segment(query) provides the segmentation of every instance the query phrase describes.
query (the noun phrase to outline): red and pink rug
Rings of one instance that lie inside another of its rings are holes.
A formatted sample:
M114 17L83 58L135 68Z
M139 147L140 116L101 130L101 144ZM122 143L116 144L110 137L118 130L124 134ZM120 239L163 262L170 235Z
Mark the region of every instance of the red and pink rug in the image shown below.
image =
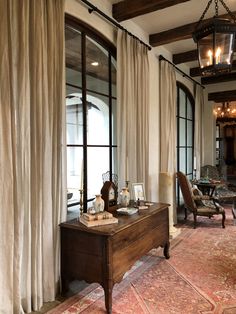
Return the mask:
M236 314L236 227L233 222L231 210L227 209L226 229L221 228L220 216L211 219L198 217L198 227L194 230L191 218L180 227L182 231L180 235L171 242L170 253L171 259L167 260L163 257L161 249L151 251L134 265L120 284L116 284L113 290L113 314L160 314ZM97 314L106 313L105 309L103 289L97 284L91 284L72 297L69 298L48 313L53 314L74 314L82 313Z

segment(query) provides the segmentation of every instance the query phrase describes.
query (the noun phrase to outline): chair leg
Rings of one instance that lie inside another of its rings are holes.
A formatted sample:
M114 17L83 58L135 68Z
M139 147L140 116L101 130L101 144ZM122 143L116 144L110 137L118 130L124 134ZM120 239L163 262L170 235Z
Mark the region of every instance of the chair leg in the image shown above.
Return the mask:
M222 228L225 228L225 223L224 225L225 219L225 213L223 211L222 216Z
M197 222L197 216L198 215L194 214L194 230L196 228Z
M187 220L187 210L185 206L184 211L185 209L185 215L184 219Z
M232 210L233 220L233 224L236 225L236 198L234 198L233 201Z

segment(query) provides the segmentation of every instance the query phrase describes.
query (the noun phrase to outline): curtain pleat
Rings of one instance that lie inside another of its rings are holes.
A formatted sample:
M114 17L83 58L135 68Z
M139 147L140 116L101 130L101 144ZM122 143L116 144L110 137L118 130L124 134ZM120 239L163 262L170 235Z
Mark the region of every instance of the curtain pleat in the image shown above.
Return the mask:
M176 213L176 195L175 188L176 156L176 134L177 130L176 121L176 76L175 71L172 65L167 62L163 60L160 63L160 178L159 183L160 201L165 202L170 204L169 209L169 222L170 232L175 232L173 225L177 222Z
M125 32L118 30L117 47L117 88L118 92L117 103L117 109L118 159L118 166L119 182L120 186L124 186L126 180L133 182L143 182L145 186L146 192L148 192L148 182L149 126L149 70L148 51L146 47L130 36Z
M0 313L13 313L28 312L39 309L45 301L51 301L55 299L59 281L59 223L65 219L66 211L65 143L64 64L64 0L2 0L0 4L1 29L0 44L1 80L0 89L0 141L1 145L0 158L2 187L0 215L1 219L0 238Z
M165 61L161 61L160 64L160 136L161 134L160 143L161 148L160 165L160 171L163 172L174 173L176 168L176 111L176 78L175 71L169 63Z
M195 84L195 114L194 141L194 155L196 158L196 177L200 179L200 171L203 159L203 135L202 124L203 126L202 120L204 108L204 93L203 88L199 85Z

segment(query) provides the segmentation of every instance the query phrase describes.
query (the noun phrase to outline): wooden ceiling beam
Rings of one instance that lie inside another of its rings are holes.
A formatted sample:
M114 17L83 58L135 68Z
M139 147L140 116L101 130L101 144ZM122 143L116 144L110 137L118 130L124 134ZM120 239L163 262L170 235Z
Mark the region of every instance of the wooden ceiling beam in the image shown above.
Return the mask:
M155 11L159 10L185 2L189 1L191 0L148 0L150 1L144 0L135 0L137 1L129 0L124 0L112 5L112 14L115 19L119 22L139 16L145 14Z
M184 53L173 54L173 63L175 64L179 64L188 62L195 61L198 59L198 51L196 50L190 50L192 51L182 52Z
M225 82L231 81L235 81L236 79L236 72L231 72L229 73L221 74L216 76L204 77L201 78L201 84L204 85L215 84Z
M164 45L169 43L178 41L191 38L193 30L194 31L195 24L197 23L193 23L185 25L173 29L167 30L162 32L149 35L149 44L154 47Z
M164 31L159 33L151 34L149 37L149 44L154 47L164 45L169 43L192 38L192 33L193 33L198 22L194 22L189 24L183 25L176 28ZM228 14L218 16L221 18L229 18ZM203 20L205 24L213 19L211 18ZM236 12L236 11L235 11L231 13L233 13L235 16Z
M201 72L199 67L194 67L196 68L190 68L190 76L193 77L201 76Z
M228 90L230 91L225 91L210 93L208 95L208 99L209 101L213 101L217 103L227 102L232 101L236 101L236 90Z

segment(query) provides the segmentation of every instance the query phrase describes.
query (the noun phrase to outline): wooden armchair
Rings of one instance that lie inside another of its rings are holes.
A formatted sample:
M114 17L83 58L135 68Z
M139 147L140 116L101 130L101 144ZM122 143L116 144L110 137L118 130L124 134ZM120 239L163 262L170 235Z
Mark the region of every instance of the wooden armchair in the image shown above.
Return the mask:
M204 165L206 166L202 166L201 169L200 173L201 177L206 177L216 180L220 180L222 179L220 174L216 166L208 165Z
M231 202L233 206L232 211L234 219L236 219L236 194L235 190L231 190L230 185L227 181L222 181L222 184L217 185L215 189L215 195L218 199L220 203L229 202ZM201 167L201 177L206 177L207 175L209 179L217 180L221 180L221 177L216 166L208 165L204 165L206 166Z
M219 205L214 199L207 195L202 195L200 194L198 189L192 189L191 185L186 175L181 172L177 172L177 176L178 180L180 186L184 201L185 213L185 219L187 219L187 210L188 210L193 213L194 221L194 228L196 228L197 220L197 216L203 216L211 218L212 216L220 214L222 215L222 227L225 228L224 221L225 223L225 213L224 208ZM211 200L211 202L208 201Z

